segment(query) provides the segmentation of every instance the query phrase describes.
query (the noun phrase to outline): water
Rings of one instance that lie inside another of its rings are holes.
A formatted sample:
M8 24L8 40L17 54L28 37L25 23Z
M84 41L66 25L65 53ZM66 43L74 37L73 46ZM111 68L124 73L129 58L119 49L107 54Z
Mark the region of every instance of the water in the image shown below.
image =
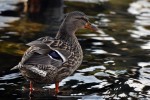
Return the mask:
M96 0L92 3L91 0L87 3L82 2L78 3L70 2L65 1L65 13L74 10L79 10L84 12L89 15L91 22L99 27L103 31L95 32L82 30L78 31L77 36L82 46L84 53L84 59L82 64L78 70L72 75L63 80L60 84L60 90L63 92L56 98L53 94L54 88L54 84L45 85L41 86L35 85L36 89L34 92L34 97L29 98L28 92L29 82L24 79L18 71L10 71L10 69L18 63L27 47L25 44L33 40L42 36L49 35L54 36L57 31L62 17L59 15L63 15L61 6L57 7L49 8L48 11L52 11L51 16L53 17L47 18L48 15L44 15L42 12L40 17L34 15L40 15L36 13L32 15L31 11L27 14L26 9L22 9L26 2L22 0L1 0L0 3L0 91L1 99L15 99L19 100L38 99L73 100L104 100L108 98L113 99L150 99L150 55L150 4L148 0L126 0L122 1L114 0L104 0L96 2ZM41 19L46 16L47 19L41 21ZM54 13L56 11L59 13Z

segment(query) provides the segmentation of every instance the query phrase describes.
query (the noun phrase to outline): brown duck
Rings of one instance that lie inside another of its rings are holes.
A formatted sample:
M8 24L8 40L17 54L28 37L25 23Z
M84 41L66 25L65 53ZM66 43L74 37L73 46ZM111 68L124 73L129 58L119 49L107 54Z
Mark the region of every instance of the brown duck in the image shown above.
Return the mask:
M52 38L48 36L40 38L27 44L30 47L24 54L21 61L18 65L12 68L13 69L19 69L24 77L30 81L30 93L32 90L32 82L38 83L47 84L55 83L55 92L58 93L59 91L59 82L63 79L70 75L79 67L81 63L83 58L83 54L82 49L75 34L75 32L79 29L86 28L92 30L96 30L96 27L92 26L88 20L87 16L83 13L78 11L74 11L67 14L67 15L63 21L57 34L55 38Z

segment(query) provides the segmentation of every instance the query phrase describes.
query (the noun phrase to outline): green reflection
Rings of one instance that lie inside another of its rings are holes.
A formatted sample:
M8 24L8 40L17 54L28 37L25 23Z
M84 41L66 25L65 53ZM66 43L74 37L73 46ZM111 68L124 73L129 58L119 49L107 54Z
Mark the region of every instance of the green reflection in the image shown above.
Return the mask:
M11 32L17 32L19 36L20 34L22 37L23 33L24 35L33 36L34 34L43 30L45 26L43 24L31 21L30 20L26 18L23 18L19 20L11 23L9 24L12 26L4 29Z
M0 42L1 46L0 44L0 51L1 53L5 53L15 55L23 55L23 54L27 48L24 44L20 43L16 43L3 41L4 42Z

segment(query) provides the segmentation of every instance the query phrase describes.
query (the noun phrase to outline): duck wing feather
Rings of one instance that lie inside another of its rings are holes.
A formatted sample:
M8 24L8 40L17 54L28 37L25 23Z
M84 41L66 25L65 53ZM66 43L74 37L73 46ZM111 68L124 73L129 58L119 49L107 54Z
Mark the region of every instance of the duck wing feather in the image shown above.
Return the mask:
M43 37L41 38L40 38L27 44L29 46L31 46L26 52L24 55L24 60L22 60L22 63L25 64L37 64L52 65L57 67L61 66L64 62L66 62L71 54L71 51L67 48L70 48L70 45L67 45L67 43L50 37Z

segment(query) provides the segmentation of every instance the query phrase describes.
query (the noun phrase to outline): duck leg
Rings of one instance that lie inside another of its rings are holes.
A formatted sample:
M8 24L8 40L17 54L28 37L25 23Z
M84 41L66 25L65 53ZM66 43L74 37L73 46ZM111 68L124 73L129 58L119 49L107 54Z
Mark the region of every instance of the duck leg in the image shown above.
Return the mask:
M30 96L32 94L33 90L33 85L31 81L30 82L30 86L29 91L30 89Z
M59 92L59 82L56 82L55 85L55 94L57 95Z

